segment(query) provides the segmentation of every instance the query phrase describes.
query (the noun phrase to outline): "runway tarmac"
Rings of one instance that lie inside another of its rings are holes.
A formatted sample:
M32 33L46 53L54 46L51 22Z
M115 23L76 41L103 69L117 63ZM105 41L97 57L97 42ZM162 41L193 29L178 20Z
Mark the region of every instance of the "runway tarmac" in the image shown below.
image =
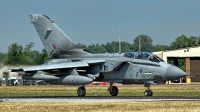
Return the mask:
M155 97L157 96L149 97L119 97L121 96L113 97L99 97L94 96L90 97L72 97L66 96L68 97L63 96L59 96L51 97L49 96L41 97L35 96L37 97L0 97L0 101L7 102L119 102L136 101L140 102L153 101L200 101L200 97L164 97L166 96L160 97Z

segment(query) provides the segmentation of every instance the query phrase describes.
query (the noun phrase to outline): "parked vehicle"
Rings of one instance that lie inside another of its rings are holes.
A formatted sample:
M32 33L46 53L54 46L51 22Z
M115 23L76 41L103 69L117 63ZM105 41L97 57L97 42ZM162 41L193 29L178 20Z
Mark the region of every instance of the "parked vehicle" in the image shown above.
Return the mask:
M7 82L7 86L18 86L19 84L18 79L15 77L9 77Z

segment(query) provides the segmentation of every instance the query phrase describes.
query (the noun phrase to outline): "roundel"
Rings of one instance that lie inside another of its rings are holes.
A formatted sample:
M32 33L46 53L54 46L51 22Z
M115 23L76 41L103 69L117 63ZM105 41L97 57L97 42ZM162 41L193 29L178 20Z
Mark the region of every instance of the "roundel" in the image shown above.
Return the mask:
M139 72L142 73L144 71L141 69L139 69Z

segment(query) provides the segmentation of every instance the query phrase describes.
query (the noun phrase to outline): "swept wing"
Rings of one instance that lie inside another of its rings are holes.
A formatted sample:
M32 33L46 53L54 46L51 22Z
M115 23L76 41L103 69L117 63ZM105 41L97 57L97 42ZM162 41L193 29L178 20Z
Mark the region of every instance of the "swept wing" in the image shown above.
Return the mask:
M71 68L86 67L90 65L88 64L97 64L105 62L105 60L81 60L83 61L72 62L53 64L44 64L36 66L27 67L11 68L9 69L13 72L17 72L24 71L24 72L37 71L53 70L62 69Z

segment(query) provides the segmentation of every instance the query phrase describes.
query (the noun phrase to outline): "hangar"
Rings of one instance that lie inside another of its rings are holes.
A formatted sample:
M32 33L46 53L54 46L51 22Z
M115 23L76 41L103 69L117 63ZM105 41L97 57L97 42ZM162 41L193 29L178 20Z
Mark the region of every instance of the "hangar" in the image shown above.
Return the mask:
M174 65L177 66L178 66L178 62L181 58L182 61L183 59L185 63L184 67L185 65L185 72L189 75L187 76L186 77L186 83L195 82L200 82L200 46L196 47L191 47L175 50L166 51L154 52L153 53L161 58L165 61L168 62L168 60L172 60Z

